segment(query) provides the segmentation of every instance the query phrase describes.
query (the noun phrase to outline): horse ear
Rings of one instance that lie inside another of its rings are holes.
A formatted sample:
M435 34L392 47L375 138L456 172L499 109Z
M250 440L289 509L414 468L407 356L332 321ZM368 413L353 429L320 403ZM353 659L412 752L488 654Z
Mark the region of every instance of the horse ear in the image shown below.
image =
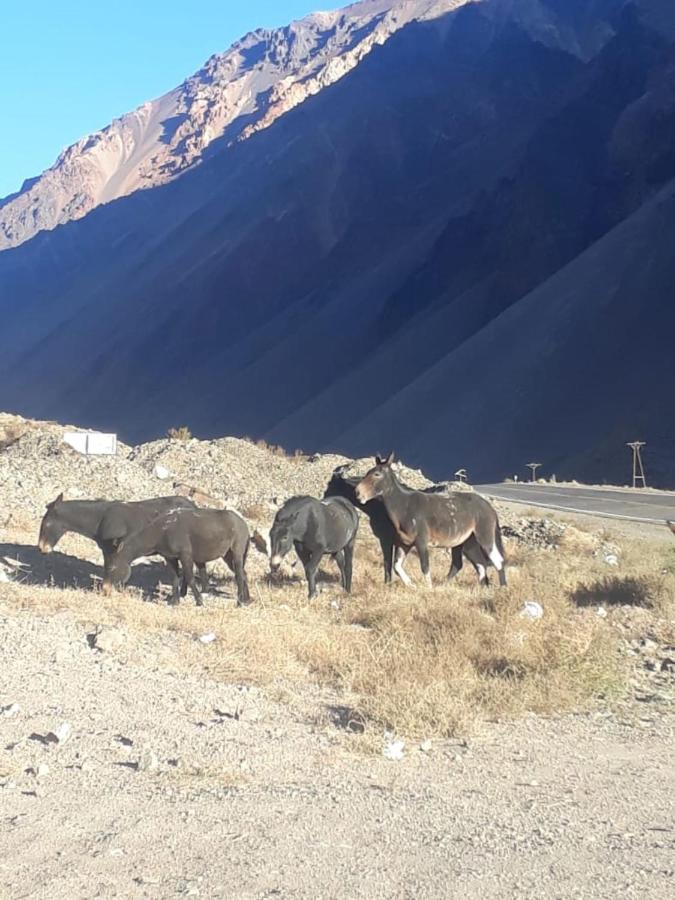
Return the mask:
M269 538L256 529L251 537L251 541L257 550L266 556L270 556Z
M393 464L395 457L394 451L392 451L388 456L382 463L382 465L389 467Z
M384 464L384 460L378 455L375 456L375 462L377 466L385 465Z
M62 491L52 502L48 503L46 508L49 509L53 508L64 500L64 494Z

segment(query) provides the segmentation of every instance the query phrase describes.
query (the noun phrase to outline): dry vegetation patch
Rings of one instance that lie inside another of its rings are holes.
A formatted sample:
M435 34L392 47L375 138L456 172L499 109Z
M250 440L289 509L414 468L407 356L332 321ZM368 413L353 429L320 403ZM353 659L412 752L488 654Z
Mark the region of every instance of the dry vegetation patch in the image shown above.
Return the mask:
M68 610L93 628L101 624L120 625L143 640L178 635L180 650L172 660L173 667L202 670L208 677L234 683L247 682L294 695L311 686L327 690L335 709L347 710L342 719L374 733L386 727L410 738L468 733L481 720L510 718L528 711L549 714L584 706L596 698L617 695L623 684L624 662L617 650L619 638L610 618L597 615L597 606L635 602L636 590L664 615L672 617L675 578L668 554L662 554L658 575L652 571L656 558L650 553L610 576L592 541L575 542L575 550L533 550L510 541L508 551L513 564L508 588L480 589L467 569L453 585L444 581L449 559L440 552L434 560L435 588L411 591L398 584L388 588L382 584L379 550L369 534L363 535L357 548L355 590L351 599L341 593L331 561L323 563L322 593L317 601L307 601L305 585L296 574L271 583L264 573L264 559L253 555L251 579L254 605L239 610L219 597L209 597L205 609L197 609L189 599L176 608L144 600L138 588L106 599L96 592L23 585L6 586L13 603L38 612ZM521 615L525 600L535 600L545 608L542 620L531 621ZM218 639L206 648L195 638L212 630ZM417 560L411 556L408 568L416 576ZM229 579L221 588L230 591Z

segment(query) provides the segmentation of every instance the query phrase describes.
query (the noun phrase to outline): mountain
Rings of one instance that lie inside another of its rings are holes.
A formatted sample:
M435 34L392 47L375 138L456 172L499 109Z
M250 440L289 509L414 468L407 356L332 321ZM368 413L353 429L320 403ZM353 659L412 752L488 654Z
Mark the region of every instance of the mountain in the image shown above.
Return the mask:
M102 131L89 135L63 151L53 166L39 177L27 180L20 192L0 203L0 250L21 244L39 232L82 217L97 206L139 190L167 182L202 161L210 149L246 139L356 67L369 52L410 21L433 16L461 4L464 0L393 0L365 0L339 12L317 13L281 29L260 29L245 36L224 53L215 55L196 73L176 89L118 119Z
M671 351L675 167L675 19L666 0L489 0L446 3L364 3L240 42L259 49L249 56L234 48L212 65L222 73L211 97L229 96L241 79L255 79L265 97L281 97L280 84L292 70L298 103L252 101L238 113L215 113L211 132L193 111L180 123L196 141L144 146L83 215L66 202L55 219L36 224L20 245L0 253L0 407L117 430L136 441L186 422L199 435L252 434L293 446L364 453L391 447L440 478L464 465L476 481L512 474L534 457L561 477L625 479L629 461L625 440L645 438L648 476L660 484L675 483L675 420L669 416L675 361ZM49 193L56 166L29 188L46 216L57 207ZM80 182L76 173L59 182L62 196L75 196ZM141 155L153 185L140 189ZM4 223L21 196L3 203ZM208 82L202 71L185 85Z

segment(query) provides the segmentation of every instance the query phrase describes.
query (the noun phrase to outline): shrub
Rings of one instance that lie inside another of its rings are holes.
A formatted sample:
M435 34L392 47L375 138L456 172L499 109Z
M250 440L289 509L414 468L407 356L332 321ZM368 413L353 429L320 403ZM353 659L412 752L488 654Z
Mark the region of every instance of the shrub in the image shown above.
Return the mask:
M188 426L172 427L167 432L167 436L170 440L185 441L191 440L193 436Z

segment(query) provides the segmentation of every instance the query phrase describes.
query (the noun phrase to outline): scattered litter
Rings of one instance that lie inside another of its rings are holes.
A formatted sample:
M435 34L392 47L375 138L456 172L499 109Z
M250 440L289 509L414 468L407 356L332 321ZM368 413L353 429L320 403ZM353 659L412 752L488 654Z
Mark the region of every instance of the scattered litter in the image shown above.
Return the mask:
M613 553L609 553L604 556L605 563L611 566L618 566L619 562L617 555Z
M142 753L138 761L137 766L138 771L152 772L157 770L159 767L159 760L157 756L153 751L146 749Z
M2 708L1 711L2 715L6 717L12 717L17 715L21 712L21 707L19 703L13 703L9 705Z
M544 609L538 602L532 601L526 601L523 605L520 615L524 618L528 618L533 621L540 620L544 614Z
M72 735L72 726L67 722L63 722L53 731L49 732L46 736L46 740L49 742L62 744L68 741Z
M35 773L37 778L45 777L50 774L50 770L48 764L42 763L38 765Z
M199 641L203 644L210 644L216 640L216 634L211 632L200 636Z
M432 747L432 740L427 739L422 741L419 748L422 752L427 753L431 751Z
M158 464L153 468L153 473L158 479L162 480L166 480L171 477L171 472L164 466Z
M114 653L126 642L126 635L118 629L106 627L99 627L93 639L94 646L99 652Z
M385 758L394 761L398 761L403 759L405 754L405 742L402 740L389 740L385 745L383 754Z
M606 618L608 614L606 608L603 606L599 606L596 612L598 617L602 618Z

